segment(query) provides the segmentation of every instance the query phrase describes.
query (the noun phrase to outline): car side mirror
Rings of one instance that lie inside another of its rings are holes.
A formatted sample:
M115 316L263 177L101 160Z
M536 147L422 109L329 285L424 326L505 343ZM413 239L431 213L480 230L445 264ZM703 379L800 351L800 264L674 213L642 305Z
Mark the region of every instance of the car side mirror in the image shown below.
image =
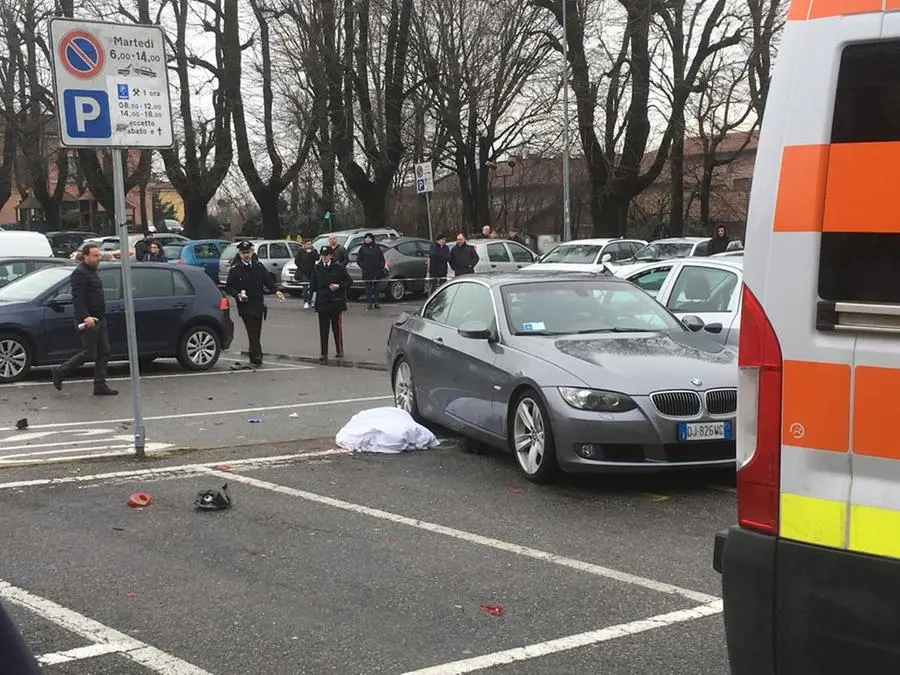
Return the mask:
M61 308L73 304L73 296L70 294L60 294L51 299L49 303L51 307L57 308Z
M493 336L491 329L481 321L470 321L462 324L458 327L458 334L464 338L478 340L490 340Z
M704 330L710 333L715 334L720 334L723 329L723 325L720 323L712 323L704 325Z
M698 332L704 328L705 324L703 320L699 317L695 315L687 315L682 318L682 323L692 332Z
M611 261L612 261L612 255L608 253L605 253L601 258L601 262L603 263L607 263Z

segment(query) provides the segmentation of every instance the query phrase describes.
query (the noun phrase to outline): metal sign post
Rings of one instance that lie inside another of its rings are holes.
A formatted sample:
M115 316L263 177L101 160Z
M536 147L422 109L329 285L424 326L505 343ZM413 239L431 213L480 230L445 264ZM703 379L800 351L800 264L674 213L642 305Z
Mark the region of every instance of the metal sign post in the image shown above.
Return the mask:
M431 218L429 194L434 191L434 186L432 166L430 162L424 162L415 164L416 186L417 194L424 194L426 201L426 207L429 235L430 240L434 240Z
M173 147L174 139L163 30L157 26L112 23L53 17L49 23L52 68L61 146L69 148L107 149L111 151L116 230L119 235L134 416L134 442L136 455L144 455L146 437L142 413L138 345L134 305L134 288L129 246L124 170L122 152L130 148L160 149Z

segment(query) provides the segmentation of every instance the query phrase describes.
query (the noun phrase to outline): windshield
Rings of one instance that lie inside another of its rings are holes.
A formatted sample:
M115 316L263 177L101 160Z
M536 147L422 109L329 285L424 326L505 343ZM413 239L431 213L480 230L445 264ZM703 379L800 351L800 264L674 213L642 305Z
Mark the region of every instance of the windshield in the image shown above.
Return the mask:
M636 286L616 282L587 280L589 281L553 281L524 284L512 284L502 288L502 296L510 331L516 335L564 335L598 333L665 331L684 331L684 326L660 304Z
M564 244L556 247L546 254L540 261L542 263L559 263L582 264L590 265L595 263L602 247L598 245L574 244Z
M230 261L234 259L237 254L237 244L230 244L221 252L220 259L223 260Z
M638 261L660 261L675 258L686 257L690 255L695 245L691 242L676 242L662 243L659 242L646 245L635 254L634 259Z
M163 247L163 253L166 258L172 259L176 259L180 258L183 251L185 247L184 245L171 245Z
M17 302L33 300L45 292L56 283L71 276L73 270L72 266L47 267L18 278L0 289L0 301Z

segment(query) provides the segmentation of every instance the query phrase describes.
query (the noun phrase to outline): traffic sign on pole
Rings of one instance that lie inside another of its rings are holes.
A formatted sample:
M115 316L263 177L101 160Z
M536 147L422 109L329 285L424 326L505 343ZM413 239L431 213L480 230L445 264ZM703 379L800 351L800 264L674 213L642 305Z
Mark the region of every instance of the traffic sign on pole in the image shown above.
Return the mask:
M60 132L60 143L65 147L149 148L172 148L174 139L163 30L158 26L108 23L56 17L50 20L51 57Z
M111 149L115 216L119 239L134 417L134 441L136 454L144 455L146 438L141 408L141 394L133 283L126 212L122 150L133 148L158 149L173 147L174 139L163 31L159 26L108 23L55 17L49 23L52 69L61 146L66 147Z
M415 165L416 190L418 194L428 193L434 191L434 185L432 167L430 162L423 162Z

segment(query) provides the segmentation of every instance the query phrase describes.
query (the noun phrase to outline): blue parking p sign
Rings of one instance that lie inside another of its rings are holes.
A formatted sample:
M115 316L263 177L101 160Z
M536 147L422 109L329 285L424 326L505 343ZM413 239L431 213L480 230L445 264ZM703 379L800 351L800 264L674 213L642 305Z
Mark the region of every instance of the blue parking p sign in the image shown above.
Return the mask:
M69 89L63 91L64 117L67 135L73 138L92 139L108 139L112 135L109 100L108 94L102 90L89 90Z

